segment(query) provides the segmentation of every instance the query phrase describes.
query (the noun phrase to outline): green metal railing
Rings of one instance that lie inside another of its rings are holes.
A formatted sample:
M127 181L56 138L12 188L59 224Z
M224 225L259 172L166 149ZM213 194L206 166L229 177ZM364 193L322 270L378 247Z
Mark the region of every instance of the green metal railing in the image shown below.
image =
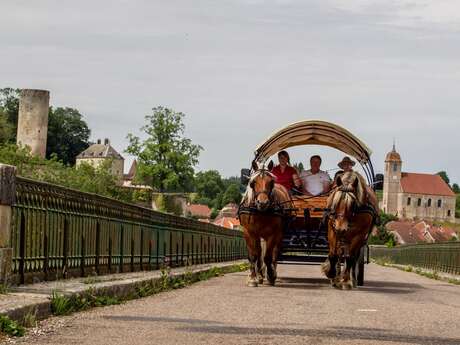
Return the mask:
M90 274L104 274L129 271L157 269L163 265L173 266L234 260L246 257L246 247L241 232L185 218L162 213L97 195L81 192L50 184L17 177L16 184L16 201L13 207L13 217L11 233L13 252L13 271L19 283L29 282L38 279L57 279L72 276L84 276Z
M381 259L389 261L396 264L407 265L453 274L460 275L460 242L447 242L443 243L433 243L409 245L404 245L391 248L372 246L370 248L370 257L373 259Z

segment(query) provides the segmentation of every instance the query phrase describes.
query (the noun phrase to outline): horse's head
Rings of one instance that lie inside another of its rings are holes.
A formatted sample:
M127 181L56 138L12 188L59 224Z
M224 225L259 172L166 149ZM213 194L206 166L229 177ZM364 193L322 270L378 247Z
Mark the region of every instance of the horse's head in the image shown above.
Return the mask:
M253 161L252 166L253 173L251 176L249 183L249 187L252 193L252 201L255 205L259 211L264 211L269 207L272 202L272 193L274 188L275 180L275 176L270 172L273 167L273 163L271 160L267 168L259 168L257 162Z
M337 187L331 195L331 202L330 207L333 226L336 231L346 231L352 218L354 215L356 209L364 203L365 193L364 188L358 174L354 172L347 172L337 178Z

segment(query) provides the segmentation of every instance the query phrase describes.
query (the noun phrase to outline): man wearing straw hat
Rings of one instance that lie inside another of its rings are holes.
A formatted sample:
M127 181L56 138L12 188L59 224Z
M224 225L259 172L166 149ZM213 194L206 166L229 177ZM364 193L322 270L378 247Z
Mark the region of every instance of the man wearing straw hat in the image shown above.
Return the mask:
M356 164L350 157L346 156L338 163L338 167L342 169L344 173L353 171L353 168Z
M359 173L355 172L363 181L366 188L369 203L372 205L376 212L379 210L377 198L375 192L366 184L364 179ZM346 156L338 163L338 167L342 169L343 173L352 172L354 167L356 163L350 157ZM336 184L336 180L337 176L334 181L334 184Z

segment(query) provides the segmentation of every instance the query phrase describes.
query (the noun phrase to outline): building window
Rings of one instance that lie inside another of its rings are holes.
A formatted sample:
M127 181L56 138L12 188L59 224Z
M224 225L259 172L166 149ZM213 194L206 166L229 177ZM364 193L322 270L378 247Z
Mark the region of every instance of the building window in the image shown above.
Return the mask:
M430 207L431 207L432 201L431 197L429 200L428 198L428 202L427 206Z
M441 208L442 204L442 200L440 198L437 203L438 208Z
M449 218L451 215L451 210L448 210L447 214Z
M420 197L417 202L417 206L419 206L420 207L422 203L422 199Z
M397 172L398 171L398 167L397 163L393 163L393 172Z
M407 200L407 205L410 206L411 204L411 197L408 197Z

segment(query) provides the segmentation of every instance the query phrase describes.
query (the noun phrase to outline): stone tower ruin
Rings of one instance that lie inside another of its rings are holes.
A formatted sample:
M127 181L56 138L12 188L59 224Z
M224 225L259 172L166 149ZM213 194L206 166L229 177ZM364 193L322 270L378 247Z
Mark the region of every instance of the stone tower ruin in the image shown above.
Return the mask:
M45 158L46 152L48 124L49 100L49 91L45 90L23 89L20 94L18 119L17 144L24 147L27 146L31 148L31 154L44 158Z

